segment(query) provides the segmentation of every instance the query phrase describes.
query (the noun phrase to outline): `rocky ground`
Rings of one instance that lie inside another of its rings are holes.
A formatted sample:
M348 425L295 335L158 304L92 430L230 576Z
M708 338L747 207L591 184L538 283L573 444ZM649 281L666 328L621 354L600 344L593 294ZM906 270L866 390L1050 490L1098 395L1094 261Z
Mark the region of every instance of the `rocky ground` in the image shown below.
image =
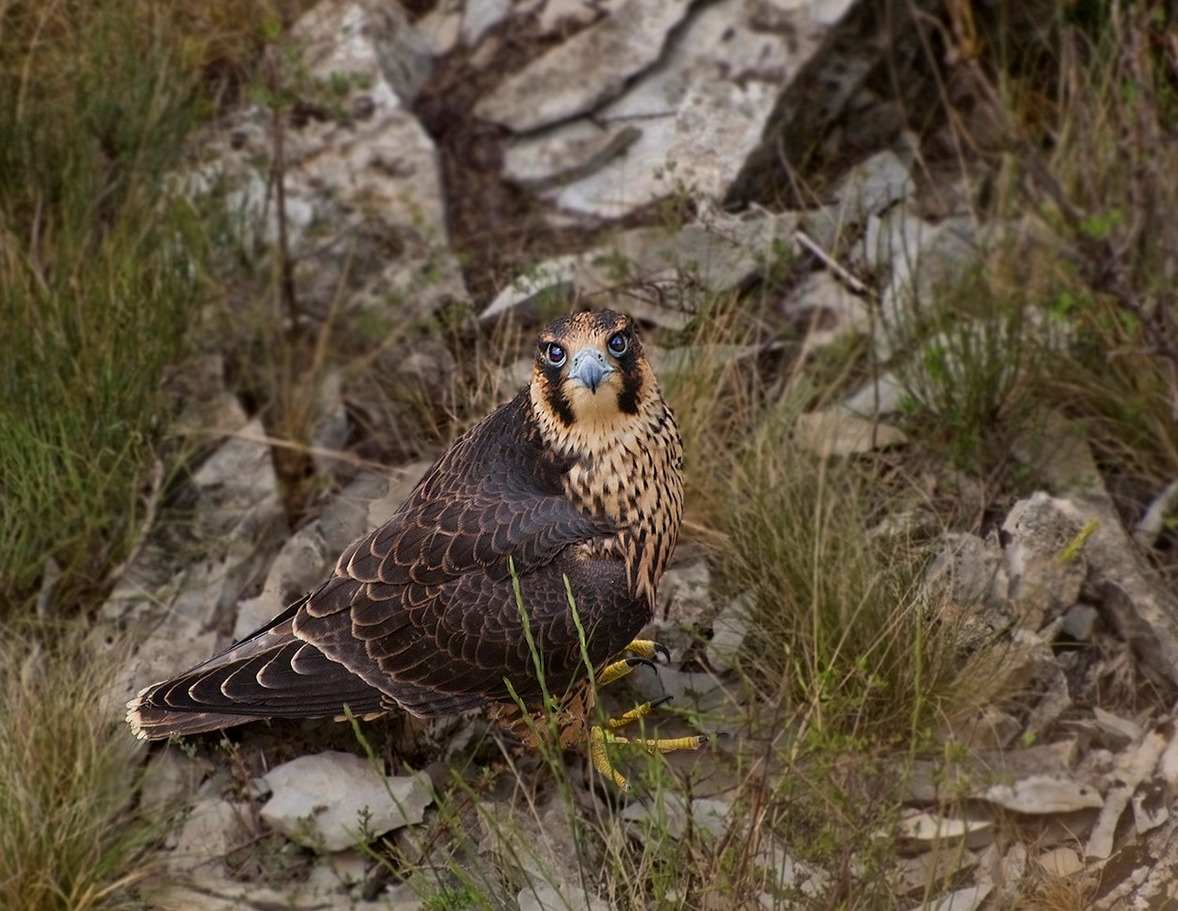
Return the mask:
M297 294L292 321L363 341L391 318L417 326L452 321L460 303L476 303L461 332L488 337L504 315L532 325L558 301L627 308L650 332L661 377L689 368L696 351L675 342L704 293L739 292L789 258L794 279L777 307L783 322L804 328L797 355L870 334L873 308L898 321L917 293L963 274L1002 226L978 224L965 205L974 192L966 177L935 179L916 160L895 101L880 88L884 50L905 63L912 103L928 90L918 55L877 38L880 5L852 0L446 0L402 9L389 0L323 0L291 30L278 68L290 99L287 108L241 107L208 128L176 186L195 199L223 198L243 249L285 259ZM924 583L930 603L951 605L971 642L1006 641L991 670L995 689L1024 693L1017 707L989 708L954 732L961 752L916 762L895 844L896 889L917 908L1009 908L1036 870L1088 885L1093 908L1176 907L1178 738L1168 707L1178 678L1178 600L1147 561L1177 490L1169 487L1131 528L1114 505L1081 430L1058 417L1016 457L1037 466L1045 487L1018 500L989 535L947 534ZM532 768L473 716L431 726L400 718L366 734L378 763L369 762L345 725L254 724L228 741L146 750L145 805L189 808L163 853L171 876L146 893L152 908L426 908L418 881L399 882L356 844L386 836L445 882L449 844L463 843L464 862L495 883L505 908L611 908L610 897L579 873L576 816L616 812L616 825L638 833L651 815L671 838L692 826L708 838L743 838L752 823L733 810L725 758L743 749L739 728L709 753L669 759L695 786L617 808L574 767L568 790L503 783L477 792L460 821L440 818L433 797L456 767ZM105 624L142 633L111 698L117 708L144 685L191 665L261 624L323 577L346 544L384 521L428 466L429 446L405 446L403 463L379 467L343 457L359 422L408 421L349 371L326 372L309 443L317 471L339 489L314 498L293 530L267 427L227 386L228 357L213 344L185 381L194 390L180 423L213 441L185 487L193 522L145 541L101 613ZM673 693L680 708L742 717L750 697L734 672L749 625L744 600L716 601L706 560L688 546L665 577L653 636L671 646L675 660L614 699ZM803 445L834 458L907 444L905 434L886 420L901 408L905 385L884 370L838 404L802 415L795 433ZM805 865L776 843L761 843L756 860L773 881L762 907L823 907L831 872ZM464 368L444 346L423 350L417 341L383 352L382 371L431 395ZM527 376L525 358L497 374L485 405L508 398ZM880 364L920 363L888 334L871 334ZM787 187L780 159L821 164L821 176ZM708 354L734 360L762 357L777 344L769 331L753 345ZM849 259L827 254L849 228L862 237ZM881 275L877 302L853 275ZM890 516L893 527L913 527L928 516Z

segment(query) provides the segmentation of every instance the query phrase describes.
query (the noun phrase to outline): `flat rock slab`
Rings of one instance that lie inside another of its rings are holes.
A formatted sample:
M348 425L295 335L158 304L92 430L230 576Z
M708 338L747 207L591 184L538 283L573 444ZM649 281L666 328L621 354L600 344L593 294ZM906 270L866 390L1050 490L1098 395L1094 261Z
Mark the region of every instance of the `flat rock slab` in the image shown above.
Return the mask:
M616 12L548 51L519 72L506 79L476 106L476 114L481 118L504 125L519 133L529 132L579 115L618 95L631 79L654 64L660 57L668 34L684 18L692 4L687 0L628 0Z
M490 112L490 99L509 91L517 97L497 103L522 109L515 118L493 117L523 135L507 148L504 176L514 183L540 191L563 211L600 218L616 218L673 193L722 199L751 151L760 144L762 131L782 90L815 51L826 27L810 18L805 3L747 3L735 0L693 5L684 17L687 4L632 0L616 13L540 58L560 62L561 72L573 70L575 105L562 99L559 119L530 110L551 102L540 61L503 84L481 109ZM597 61L587 62L573 44L598 29L624 30L635 2L657 13L660 26L679 12L682 22L667 36L656 65L638 75L637 63L660 50L661 39L650 41L627 72ZM524 86L541 97L528 105L519 94ZM537 128L582 114L592 114L536 133Z
M421 777L388 777L378 774L367 761L353 754L329 751L296 759L275 768L263 778L273 794L259 812L264 821L293 840L314 848L337 852L395 829L422 822L425 807L432 801L428 780Z
M1013 811L1032 814L1065 813L1080 809L1103 807L1104 800L1098 789L1090 783L1059 775L1032 775L1009 784L997 784L987 788L978 796L982 799Z

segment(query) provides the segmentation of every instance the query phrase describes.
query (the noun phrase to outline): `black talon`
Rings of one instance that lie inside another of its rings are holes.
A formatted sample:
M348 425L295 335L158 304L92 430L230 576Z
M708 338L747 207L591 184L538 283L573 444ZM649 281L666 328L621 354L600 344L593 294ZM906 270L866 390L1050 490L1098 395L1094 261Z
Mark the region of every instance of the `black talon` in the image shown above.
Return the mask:
M661 655L665 661L665 662L669 664L671 659L671 655L669 649L659 642L654 642L653 645L656 654Z
M665 695L649 701L648 705L652 710L674 699L674 695Z
M633 668L639 666L646 666L657 672L657 665L648 659L634 656L624 659L628 667Z

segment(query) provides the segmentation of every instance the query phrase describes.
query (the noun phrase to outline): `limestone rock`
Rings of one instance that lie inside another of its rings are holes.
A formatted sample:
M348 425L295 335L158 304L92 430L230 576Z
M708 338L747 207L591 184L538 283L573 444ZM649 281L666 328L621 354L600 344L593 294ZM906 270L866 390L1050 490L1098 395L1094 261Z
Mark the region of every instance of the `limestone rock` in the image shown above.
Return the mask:
M1012 602L1019 620L1026 628L1038 630L1046 619L1060 616L1078 601L1088 571L1082 550L1084 526L1077 516L1064 510L1044 508L1041 501L1033 498L1015 503L1003 524L1003 529L1010 537L1005 553L1011 585Z
M866 418L877 417L896 413L900 410L903 403L910 393L894 371L888 371L873 381L869 381L849 396L842 404L845 409Z
M1075 851L1067 847L1057 847L1044 852L1037 859L1040 866L1050 875L1061 878L1069 877L1083 868L1083 864Z
M510 283L481 314L481 319L496 316L510 309L543 300L584 295L616 294L621 287L640 293L651 286L660 287L659 308L670 311L676 298L676 288L687 283L719 293L734 290L746 281L766 271L793 243L793 233L800 228L825 237L836 225L825 210L810 213L751 214L743 217L719 216L669 232L656 228L639 228L619 233L609 245L559 257L536 265ZM627 305L635 317L660 317L651 307L640 309ZM682 328L693 314L688 311L670 327Z
M789 318L802 327L804 354L820 350L847 337L866 333L870 328L870 314L865 301L845 288L828 270L811 272L790 294L782 304ZM860 411L861 416L871 416Z
M981 884L962 888L918 906L914 911L972 911L980 907L993 889L992 884Z
M377 773L368 762L351 753L325 752L295 759L271 770L264 778L273 795L261 809L261 818L274 828L302 844L331 851L341 850L401 827L422 822L425 808L432 800L429 783L420 777L386 777Z
M517 897L519 911L609 911L609 905L595 894L587 894L582 886L569 883L554 884L547 882L540 882L521 889Z
M833 193L840 209L850 220L863 220L869 215L878 215L894 203L905 198L911 193L913 184L908 165L893 151L886 149L854 167L838 182Z
M229 802L219 798L206 798L196 802L178 835L174 850L168 857L167 864L172 873L192 873L199 870L205 873L220 871L226 854L246 840L245 831L241 823L242 809Z
M286 231L303 315L315 321L326 319L343 292L342 320L358 309L383 309L395 304L397 316L425 314L447 299L466 297L457 264L448 250L444 207L434 145L408 107L430 71L431 61L425 42L414 31L397 4L380 0L325 0L311 9L292 29L288 43L295 58L280 78L299 95L295 115L282 121ZM271 251L279 238L271 171L277 142L272 111L251 106L231 113L194 138L201 163L179 179L188 195L196 197L222 191L245 248ZM356 333L372 321L357 321Z
M535 186L558 184L545 194L562 210L602 218L616 218L663 197L684 193L697 199L721 200L748 154L760 142L761 131L783 86L801 68L817 47L823 27L807 17L804 9L720 0L716 3L694 5L686 20L670 37L657 67L623 87L609 80L617 100L601 105L607 94L596 91L592 100L581 96L580 113L593 109L593 126L582 120L518 140L508 151L505 177ZM534 116L521 123L532 130L540 121ZM630 0L613 18L633 4L650 0ZM568 117L574 106L566 104L560 109ZM511 126L518 132L525 128L519 121ZM608 18L592 28L603 28Z
M672 792L660 793L654 804L631 803L622 812L622 818L634 822L644 822L653 827L653 831L666 832L676 839L682 839L685 835L689 825L704 835L713 839L721 837L727 830L732 808L727 801L714 798L699 798L688 800Z
M1099 791L1093 786L1071 778L1048 775L1032 775L1009 784L1003 783L990 786L979 795L982 799L1016 812L1035 814L1065 813L1080 809L1103 806L1104 801Z
M532 131L586 112L620 93L628 81L658 60L668 33L682 20L690 7L690 0L670 0L654 3L643 0L627 0L614 13L553 48L520 71L506 79L476 106L476 114L483 119L502 124L519 133Z
M569 908L598 910L600 899L582 886L582 869L590 869L601 861L593 845L578 837L575 830L576 822L569 819L564 803L557 797L550 795L530 807L515 804L484 802L478 808L480 855L489 859L506 879L512 889L519 888L520 907L561 908L564 901Z
M755 603L755 595L751 592L745 592L730 601L712 621L712 634L705 651L708 661L712 668L721 671L733 670L738 666L744 645L750 626L750 613Z

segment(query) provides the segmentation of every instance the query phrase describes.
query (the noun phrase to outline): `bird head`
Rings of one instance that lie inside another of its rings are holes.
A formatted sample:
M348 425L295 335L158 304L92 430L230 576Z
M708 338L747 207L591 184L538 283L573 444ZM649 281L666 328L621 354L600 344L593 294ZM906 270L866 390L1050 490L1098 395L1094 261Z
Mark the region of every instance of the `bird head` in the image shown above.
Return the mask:
M592 448L593 437L616 438L632 420L640 418L645 408L662 402L658 386L629 316L611 311L592 311L573 314L555 321L543 329L539 336L531 386L533 407L542 424L562 441L579 444L576 448Z

